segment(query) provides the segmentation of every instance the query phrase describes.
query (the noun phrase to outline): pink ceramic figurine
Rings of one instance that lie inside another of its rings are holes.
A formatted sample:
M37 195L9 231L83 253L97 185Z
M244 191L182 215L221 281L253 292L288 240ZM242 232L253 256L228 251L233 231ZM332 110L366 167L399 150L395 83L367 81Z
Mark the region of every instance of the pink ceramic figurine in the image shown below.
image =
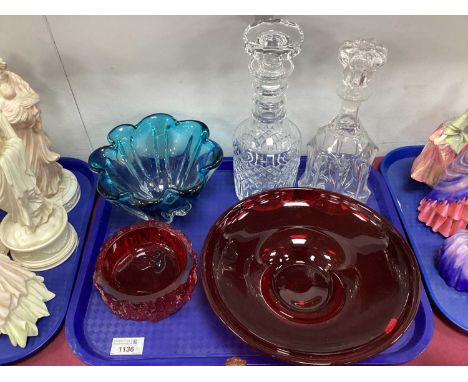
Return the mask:
M432 188L443 174L445 169L454 159L460 152L468 149L468 110L454 119L439 125L438 127L430 137L428 142L421 153L414 161L411 171L411 177L416 180L425 183Z
M428 196L421 200L419 207L419 214L418 219L431 227L434 232L438 232L446 237L450 237L458 231L463 230L468 228L468 150L465 150L456 157L447 167L444 174Z

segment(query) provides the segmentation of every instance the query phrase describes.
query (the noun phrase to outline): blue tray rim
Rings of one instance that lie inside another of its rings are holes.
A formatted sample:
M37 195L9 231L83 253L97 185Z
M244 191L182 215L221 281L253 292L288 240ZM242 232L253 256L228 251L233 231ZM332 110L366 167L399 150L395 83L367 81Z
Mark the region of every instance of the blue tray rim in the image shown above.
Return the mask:
M50 332L43 336L39 332L39 337L42 337L41 341L29 350L28 343L21 353L24 353L19 356L7 357L0 359L0 365L10 364L24 359L36 353L49 343L55 336L62 326L66 316L70 302L70 297L72 296L75 283L72 283L70 290L70 296L68 300L68 303L60 314L60 319L56 321L56 323ZM91 183L91 189L95 188L97 179L95 175L90 171L86 163L80 159L69 157L61 157L58 162L64 166L62 167L69 169L74 166L80 166L84 171L86 168L87 176L94 180ZM84 236L79 242L76 250L75 250L78 255L74 278L76 283L77 273L85 246L87 234L90 226L90 221L95 201L95 195L92 199L89 217ZM83 197L82 193L79 200Z
M409 234L403 219L403 211L399 208L397 199L392 191L391 184L391 180L388 175L388 172L391 165L398 160L419 155L424 146L422 145L413 145L407 146L400 147L389 152L382 160L380 170L386 182L395 207L399 215L407 237L412 247L415 248L416 244L415 240L411 234ZM444 305L436 297L430 281L430 278L424 267L419 267L423 276L424 284L432 300L441 312L446 317L457 326L465 331L468 331L468 327L459 322L458 320L445 310ZM419 255L417 251L415 251L416 256L419 262Z
M94 247L94 243L102 231L105 235L110 212L113 206L102 197L98 196L93 219L90 228L78 275L65 321L65 331L67 340L73 352L84 362L91 365L139 365L143 366L148 365L225 365L226 356L210 357L161 358L149 358L115 359L103 357L97 354L91 349L87 349L79 339L80 335L78 326L83 321L77 320L76 314L79 307L79 301L82 297L82 291L87 281L92 285L92 274L88 275L87 270L92 260L92 254ZM432 310L427 296L423 287L421 287L420 307L423 311L426 322L422 336L415 347L392 354L392 363L385 360L389 355L377 355L356 365L369 365L400 364L408 362L420 355L428 345L433 335L434 325ZM384 203L388 206L389 214L388 220L402 233L404 232L397 212L390 197L388 192L383 193ZM285 363L265 355L244 357L249 365L284 365ZM381 188L387 191L388 187L380 173L373 168L371 170ZM232 170L232 157L225 157L218 170ZM86 293L88 298L92 289L91 285ZM305 158L301 157L301 164L305 164ZM98 225L97 229L93 229L95 225Z

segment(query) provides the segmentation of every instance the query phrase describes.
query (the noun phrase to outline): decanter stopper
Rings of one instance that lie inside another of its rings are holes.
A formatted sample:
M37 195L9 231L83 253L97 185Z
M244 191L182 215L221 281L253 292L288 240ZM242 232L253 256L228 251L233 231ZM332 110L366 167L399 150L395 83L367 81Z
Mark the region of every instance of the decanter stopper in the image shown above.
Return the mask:
M294 67L292 59L300 53L304 35L300 27L296 23L281 19L265 19L248 26L244 32L243 38L246 52L253 57L249 67L250 71L254 78L254 90L255 88L253 115L257 120L268 123L284 118L286 113L284 92L287 87L287 78L292 72Z
M366 100L369 96L369 91L368 84L374 72L379 68L384 65L387 59L387 49L382 45L371 39L359 39L352 41L345 41L339 49L339 60L344 69L343 74L343 80L337 91L339 96L346 100L357 102Z
M243 37L246 52L256 59L260 59L265 55L271 57L276 57L282 60L290 60L300 53L302 44L304 40L304 34L300 27L296 24L287 20L279 19L265 19L252 24L245 29Z
M387 49L374 40L362 39L344 42L340 48L338 58L344 69L342 82L337 92L342 99L341 109L336 117L327 125L320 128L307 146L308 156L306 170L298 182L301 187L314 187L336 192L349 196L362 202L366 202L371 192L367 184L370 168L378 149L361 125L358 113L361 102L368 98L369 94L368 84L373 73L386 62L387 54Z
M293 70L292 58L300 53L304 35L300 27L295 23L281 19L268 19L255 22L247 27L243 36L245 50L252 58L249 68L253 78L253 86L254 90L252 115L238 126L234 135L234 175L237 198L242 199L252 194L274 188L294 186L300 159L301 134L297 126L286 117L286 102L285 91L287 87L287 79Z

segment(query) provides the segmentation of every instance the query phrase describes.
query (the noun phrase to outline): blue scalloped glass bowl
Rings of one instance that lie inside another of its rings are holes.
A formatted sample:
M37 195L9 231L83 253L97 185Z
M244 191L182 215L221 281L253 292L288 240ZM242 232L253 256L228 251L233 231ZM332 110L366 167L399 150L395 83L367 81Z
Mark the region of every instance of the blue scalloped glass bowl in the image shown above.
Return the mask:
M91 169L99 174L97 190L106 199L133 214L146 220L157 219L170 223L174 216L185 216L191 208L191 204L198 195L214 171L221 163L223 156L222 148L215 142L209 139L209 129L204 123L192 120L178 121L168 114L158 113L146 117L136 125L124 124L116 127L108 133L109 146L100 147L90 155L88 162Z

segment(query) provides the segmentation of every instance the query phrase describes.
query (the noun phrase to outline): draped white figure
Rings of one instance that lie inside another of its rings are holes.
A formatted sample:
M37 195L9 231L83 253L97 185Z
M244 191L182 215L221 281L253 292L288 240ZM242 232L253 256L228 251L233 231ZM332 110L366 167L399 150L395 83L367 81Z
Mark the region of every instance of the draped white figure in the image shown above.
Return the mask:
M56 162L60 155L50 150L50 141L43 129L41 120L40 109L38 108L39 98L38 94L18 75L8 70L5 62L0 59L0 110L4 115L14 129L19 138L21 138L25 146L26 160L28 166L33 172L37 180L37 186L46 197L50 197L58 192L61 181L62 173L62 166Z
M35 176L26 165L24 147L22 140L18 138L5 116L0 111L0 208L6 211L12 222L26 228L21 232L17 232L27 240L29 236L33 236L37 227L47 222L53 209L53 203L44 198L37 186ZM4 254L0 254L0 334L6 334L13 346L25 347L29 336L38 336L38 330L36 323L38 319L49 315L45 302L56 296L45 287L43 278L24 268Z
M57 163L60 155L50 150L51 142L42 127L40 110L38 106L39 96L20 76L8 70L5 62L0 58L0 111L6 118L24 144L26 163L35 176L37 186L43 195L64 206L66 211L70 211L77 203L80 197L80 187L74 174Z
M33 173L26 165L24 147L22 140L18 138L4 115L0 111L0 208L7 212L11 217L12 221L27 227L29 232L34 232L37 226L47 220L52 210L52 203L43 196L36 184L36 179Z
M52 268L62 263L74 252L78 238L75 230L68 222L66 211L62 205L44 197L36 183L36 178L26 162L24 145L22 140L18 137L5 116L0 111L0 208L8 213L0 224L0 241L10 252L12 258L23 266L32 270L43 270ZM6 253L3 247L1 252Z
M18 264L11 260L8 256L0 254L0 334L6 334L9 338L12 345L24 348L26 345L28 336L38 336L38 329L36 325L38 319L49 316L49 312L45 303L55 297L55 294L49 291L44 284L44 279L30 271L23 268Z

